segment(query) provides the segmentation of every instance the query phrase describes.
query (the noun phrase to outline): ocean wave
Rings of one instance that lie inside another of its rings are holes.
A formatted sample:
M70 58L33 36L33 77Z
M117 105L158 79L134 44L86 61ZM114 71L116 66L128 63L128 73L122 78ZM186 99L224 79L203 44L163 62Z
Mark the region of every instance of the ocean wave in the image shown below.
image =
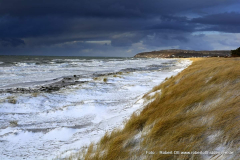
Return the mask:
M33 82L38 81L43 81L50 80L61 77L70 77L74 75L83 75L89 77L94 76L94 77L98 74L105 74L107 75L118 72L132 72L156 70L165 66L163 63L175 63L175 60L161 59L145 59L115 58L117 59L112 58L108 59L108 58L104 59L104 58L100 59L96 58L72 59L62 59L58 58L52 59L48 58L41 58L39 59L34 59L24 60L19 62L19 59L11 59L12 63L7 66L0 65L4 71L5 77L4 74L0 82L0 86L26 82L27 81ZM18 80L13 79L8 75L13 74L18 76Z
M36 64L36 63L22 62L18 62L17 61L16 66L35 66Z

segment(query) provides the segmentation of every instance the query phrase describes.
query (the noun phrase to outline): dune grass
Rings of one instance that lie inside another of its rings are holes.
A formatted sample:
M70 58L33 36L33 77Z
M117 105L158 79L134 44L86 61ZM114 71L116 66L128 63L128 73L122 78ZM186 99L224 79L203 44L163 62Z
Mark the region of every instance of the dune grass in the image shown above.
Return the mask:
M12 96L11 96L7 97L8 104L9 103L16 104L17 102L16 97Z
M161 91L153 95L154 100L145 107L140 114L134 113L126 123L123 129L115 130L110 133L107 132L98 143L92 144L88 147L88 151L84 153L80 159L92 160L120 160L124 159L128 160L139 159L164 160L177 159L181 160L190 159L237 159L240 155L240 86L240 58L201 58L193 60L193 64L176 76L167 79L158 86L154 87L152 92ZM159 154L160 151L178 151L182 152L205 151L231 151L231 154ZM150 152L156 154L149 154Z
M18 126L18 121L17 120L13 120L9 122L9 123L11 127L15 127Z
M106 77L102 79L104 80L103 81L106 83L108 80Z

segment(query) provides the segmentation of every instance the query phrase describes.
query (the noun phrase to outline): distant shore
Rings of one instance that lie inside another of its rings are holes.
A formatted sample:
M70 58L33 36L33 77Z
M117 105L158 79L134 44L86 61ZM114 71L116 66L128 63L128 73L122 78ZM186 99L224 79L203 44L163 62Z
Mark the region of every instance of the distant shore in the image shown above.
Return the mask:
M182 58L199 57L226 57L230 56L231 51L229 50L222 50L204 51L186 50L174 49L170 49L168 50L161 50L157 51L145 52L139 53L134 56L136 58Z

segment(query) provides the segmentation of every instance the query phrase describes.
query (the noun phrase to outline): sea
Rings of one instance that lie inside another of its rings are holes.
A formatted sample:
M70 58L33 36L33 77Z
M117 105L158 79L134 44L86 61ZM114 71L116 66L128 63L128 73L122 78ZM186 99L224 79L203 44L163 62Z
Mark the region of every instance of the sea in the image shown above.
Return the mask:
M30 56L0 56L0 147L0 160L29 159L60 159L72 155L88 145L92 142L97 142L105 133L124 126L124 122L135 112L140 112L150 100L145 100L142 96L146 94L153 95L151 91L154 86L158 85L167 78L175 75L191 64L190 60L183 59L139 58L126 57L122 58L110 57L64 57ZM57 84L59 89L50 91L42 89L53 84Z

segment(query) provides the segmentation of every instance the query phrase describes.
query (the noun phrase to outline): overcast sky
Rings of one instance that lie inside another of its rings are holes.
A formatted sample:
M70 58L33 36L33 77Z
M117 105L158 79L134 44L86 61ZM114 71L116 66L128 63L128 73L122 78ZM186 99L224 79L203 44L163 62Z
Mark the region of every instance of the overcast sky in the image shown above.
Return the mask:
M224 50L235 49L240 46L240 0L0 0L0 55L38 55L61 56L65 55L78 56L114 56L112 57L133 56L140 52L165 49L217 50Z

